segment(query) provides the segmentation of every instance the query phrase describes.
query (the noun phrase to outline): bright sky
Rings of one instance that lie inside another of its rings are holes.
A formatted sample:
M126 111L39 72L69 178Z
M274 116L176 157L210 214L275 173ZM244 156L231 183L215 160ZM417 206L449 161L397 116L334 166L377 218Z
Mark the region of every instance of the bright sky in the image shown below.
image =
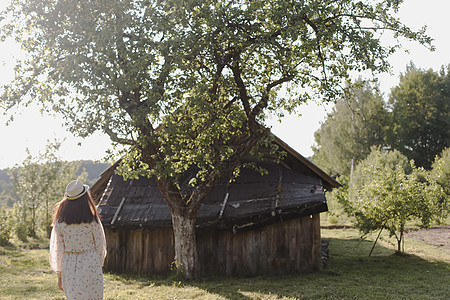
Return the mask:
M108 137L100 133L85 139L76 138L62 127L62 120L58 118L40 115L37 108L30 107L22 111L9 126L5 126L6 118L0 114L0 169L10 167L24 160L26 156L25 148L29 148L33 155L40 151L44 151L47 140L60 139L65 139L60 155L65 160L89 159L100 160L105 156L105 151L111 146ZM390 89L398 84L398 80L400 73L405 71L406 65L411 61L420 68L439 70L443 65L450 64L450 40L448 32L450 28L450 19L448 15L450 4L450 0L406 0L399 13L402 21L413 29L418 29L427 24L427 33L435 39L436 51L431 52L419 44L407 43L402 46L410 50L408 54L399 51L389 59L393 67L392 74L386 74L379 76L381 90L387 95ZM304 156L312 155L311 147L314 143L314 133L325 119L327 111L331 110L331 106L326 107L315 103L311 103L300 108L301 116L286 116L280 124L275 118L271 120L272 131L278 136ZM13 75L13 62L18 52L17 48L12 42L0 44L0 84L10 81ZM0 9L4 7L6 1L0 0Z

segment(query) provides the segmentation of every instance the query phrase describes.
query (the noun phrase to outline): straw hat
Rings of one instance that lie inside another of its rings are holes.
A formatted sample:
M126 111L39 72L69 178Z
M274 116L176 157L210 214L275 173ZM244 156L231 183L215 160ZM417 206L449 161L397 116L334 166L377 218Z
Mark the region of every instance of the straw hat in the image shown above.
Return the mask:
M66 190L64 197L69 200L74 200L79 198L85 194L88 191L89 187L88 185L83 185L80 181L76 180L75 180L73 181L72 181L67 185Z

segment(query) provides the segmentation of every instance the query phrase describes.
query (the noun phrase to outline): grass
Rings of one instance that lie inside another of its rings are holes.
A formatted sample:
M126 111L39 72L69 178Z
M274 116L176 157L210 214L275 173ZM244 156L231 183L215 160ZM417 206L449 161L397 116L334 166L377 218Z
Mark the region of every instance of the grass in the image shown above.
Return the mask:
M384 237L375 248L374 254L369 258L368 254L373 243L374 236L369 240L361 240L357 231L353 229L341 230L326 230L321 231L323 239L329 240L330 258L328 267L318 273L295 275L232 278L224 277L202 278L194 281L184 282L170 276L166 277L105 273L105 299L281 299L447 299L450 294L450 253L439 247L432 246L420 241L408 239L405 244L408 254L396 255L390 240ZM25 249L12 246L0 247L0 299L64 299L64 294L56 287L56 277L48 266L48 249Z

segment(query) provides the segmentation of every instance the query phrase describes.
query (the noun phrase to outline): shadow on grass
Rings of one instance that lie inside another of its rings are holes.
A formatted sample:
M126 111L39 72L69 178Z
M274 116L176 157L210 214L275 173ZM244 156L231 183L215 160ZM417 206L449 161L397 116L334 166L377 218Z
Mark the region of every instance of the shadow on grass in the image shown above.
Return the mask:
M201 282L191 283L198 287L206 290L211 293L221 295L228 299L258 299L271 295L275 298L314 299L318 298L333 299L351 298L366 299L382 298L389 299L446 299L450 293L450 289L448 283L450 279L450 264L436 261L428 261L417 256L409 254L401 255L392 254L392 250L378 245L374 256L369 257L368 254L373 243L359 239L341 239L329 238L330 257L328 267L320 272L299 275L271 276L238 279L218 278Z
M24 256L23 251L21 248L11 244L6 245L0 246L0 256L19 257L20 257Z
M167 276L163 277L115 274L115 278L125 283L129 281L135 284L140 282L142 285L169 286L177 285L181 288L185 286L192 286L226 299L278 299L282 298L297 299L345 299L349 298L366 299L446 299L450 293L448 282L450 281L450 264L443 262L426 260L412 254L400 255L393 254L393 250L377 245L375 255L368 257L372 242L355 238L351 239L329 238L330 257L328 267L317 273L273 276L243 277L203 277L194 281L183 281L176 277Z

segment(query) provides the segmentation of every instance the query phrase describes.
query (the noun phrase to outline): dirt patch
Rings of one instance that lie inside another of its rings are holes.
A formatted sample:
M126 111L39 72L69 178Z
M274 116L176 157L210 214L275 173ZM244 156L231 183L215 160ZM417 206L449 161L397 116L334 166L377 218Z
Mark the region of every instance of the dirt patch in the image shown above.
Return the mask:
M429 229L423 229L416 231L409 232L406 236L414 239L421 240L429 244L437 246L442 247L447 250L450 250L450 225L443 226L433 227Z

